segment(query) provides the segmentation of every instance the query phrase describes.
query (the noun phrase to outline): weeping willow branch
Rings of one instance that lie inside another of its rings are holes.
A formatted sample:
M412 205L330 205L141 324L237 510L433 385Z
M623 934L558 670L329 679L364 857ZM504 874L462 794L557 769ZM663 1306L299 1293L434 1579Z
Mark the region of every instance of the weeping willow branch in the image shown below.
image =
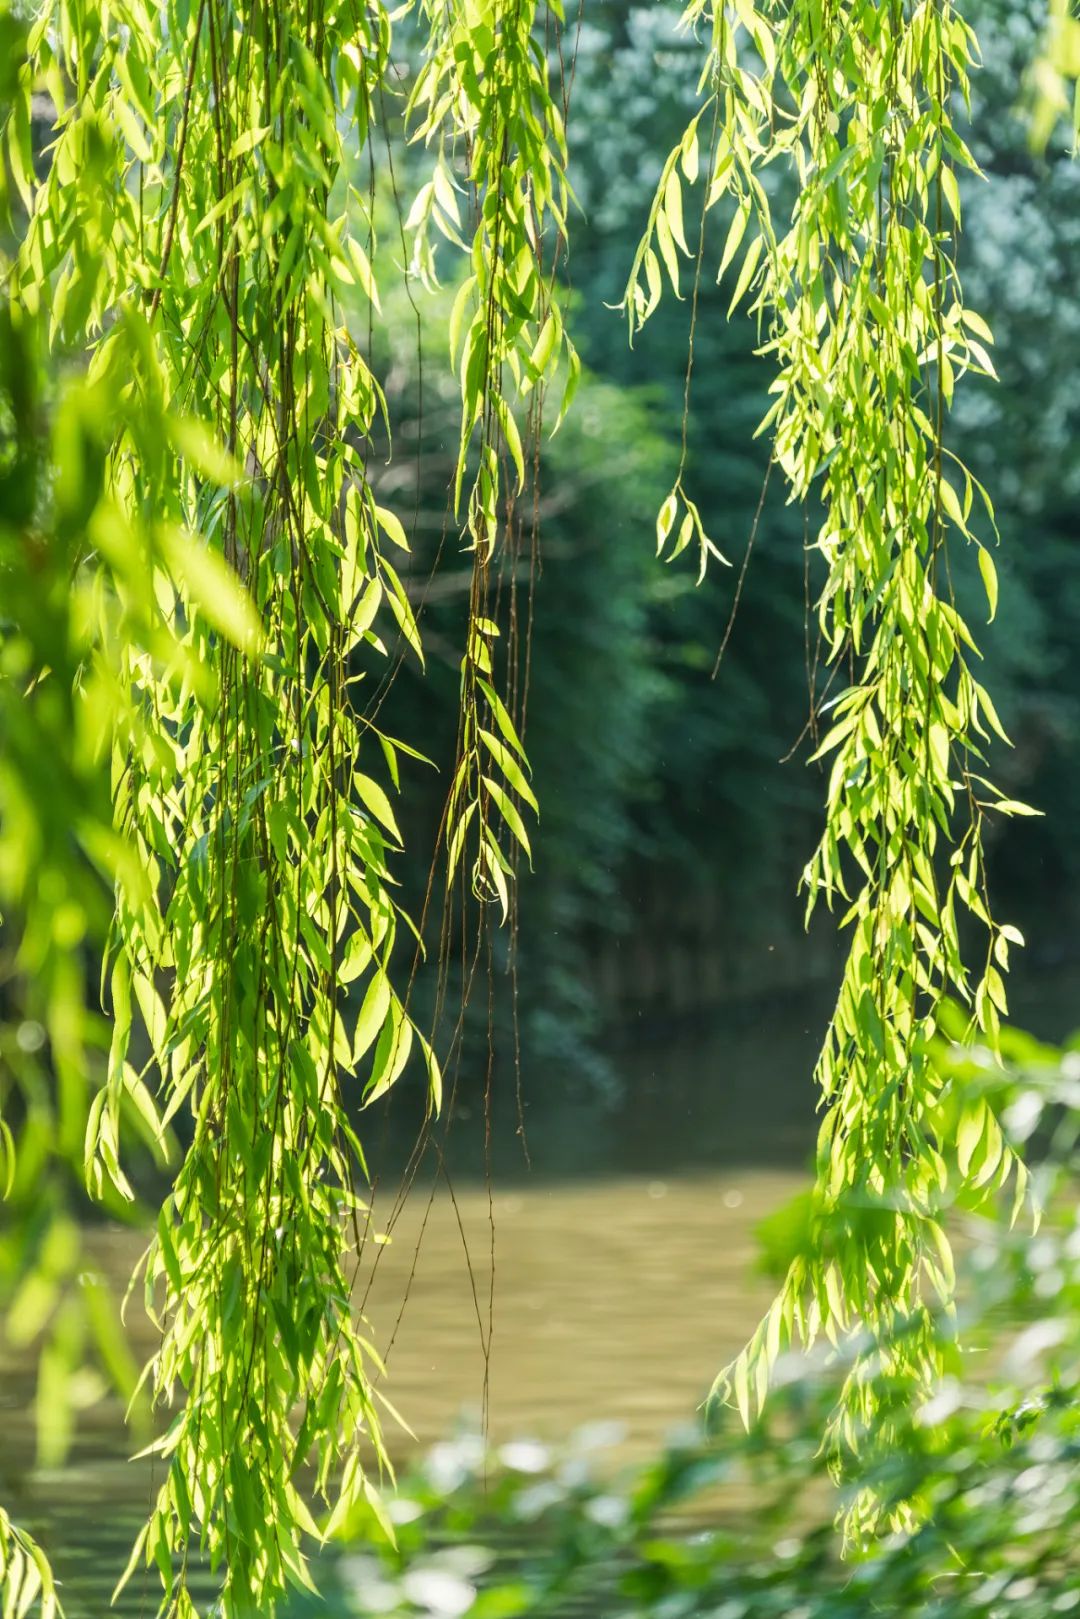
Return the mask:
M412 271L429 284L436 276L435 231L468 255L469 268L455 299L449 323L450 358L459 373L462 410L453 499L474 561L463 678L458 758L447 807L448 882L466 856L475 895L497 900L505 918L514 864L499 835L504 827L512 847L532 855L520 804L538 810L528 780L519 720L497 691L493 644L499 634L491 601L491 575L502 537L513 545L515 503L534 479L545 389L565 361L566 379L559 422L569 407L580 377L580 361L564 325L555 274L567 234L566 144L563 115L553 93L534 0L491 0L479 6L431 8L429 52L409 99L416 136L437 149L433 176L417 196L407 223L413 234ZM465 154L465 187L454 176L453 155L459 147ZM473 228L467 242L459 197L464 193ZM556 27L562 24L561 7L552 6Z
M114 701L99 733L112 769L111 827L142 883L118 884L104 979L113 1026L107 1077L86 1118L83 1169L92 1192L108 1201L133 1196L122 1162L124 1121L133 1111L162 1151L173 1119L186 1114L192 1135L142 1265L147 1310L162 1336L144 1379L169 1422L153 1447L168 1468L124 1580L142 1557L161 1572L163 1615L192 1615L188 1575L194 1546L221 1572L223 1612L269 1611L287 1582L311 1586L302 1538L332 1534L361 1500L380 1512L367 1461L388 1468L369 1373L375 1355L351 1309L349 1271L370 1214L352 1187L366 1168L351 1109L382 1096L415 1056L426 1067L431 1107L440 1105L440 1068L395 987L392 958L402 916L392 896L400 745L363 712L363 683L385 653L388 628L422 659L419 627L392 557L409 546L400 519L377 502L366 473L370 441L387 403L353 332L379 303L373 268L375 183L355 185L365 155L375 176L375 119L395 104L390 13L381 3L200 0L197 6L50 2L34 23L7 132L10 176L29 218L11 280L14 305L28 321L47 316L54 345L88 350L91 385L123 403L104 454L105 507L82 544L96 548L98 632ZM429 15L430 52L411 99L413 126L438 149L434 177L413 208L414 273L433 279L432 222L463 247L457 197L466 194L476 221L450 343L460 361L463 414L455 491L474 558L465 649L460 752L448 819L452 872L470 835L474 889L507 909L515 849L530 850L520 804L536 810L522 747L513 604L506 697L496 689L490 574L501 549L516 573L514 503L534 476L544 387L564 364L567 408L580 371L554 291L567 204L563 115L552 94L534 5L518 1ZM29 136L31 95L45 85L57 111L44 179L36 174ZM153 611L117 624L116 605L137 594L142 579ZM325 1508L318 1522L299 1483L310 1474Z
M1044 152L1059 123L1071 115L1075 148L1080 145L1080 13L1074 0L1049 0L1047 26L1041 50L1030 71L1027 89L1030 108L1030 139L1033 151Z
M0 1591L5 1597L5 1604L11 1613L26 1614L36 1605L41 1619L56 1619L62 1612L57 1597L54 1580L48 1561L35 1541L11 1522L0 1507Z
M734 1400L747 1423L764 1400L775 1359L792 1342L856 1340L856 1353L826 1440L836 1465L868 1439L889 1443L878 1380L898 1377L925 1395L946 1353L936 1313L952 1309L953 1267L942 1218L953 1197L985 1198L1013 1177L1018 1205L1027 1180L986 1104L942 1081L927 1052L946 996L968 1007L968 1033L996 1052L1010 944L1022 943L1016 931L991 919L982 847L987 816L1029 813L986 779L983 749L994 734L1006 740L990 697L973 672L977 646L954 601L949 563L950 537L976 547L991 617L997 604L993 554L975 535L976 512L994 533L990 498L946 445L946 421L956 383L968 370L993 375L986 322L963 304L954 251L960 220L958 173L976 167L951 118L978 52L972 31L946 0L878 6L855 0L792 0L792 4L690 6L684 20L711 28L700 109L666 166L626 295L632 329L648 318L662 295L663 271L677 293L682 232L681 178L696 173L698 128L719 109L719 133L704 208L725 207L729 220L719 273L736 272L731 309L747 298L777 372L764 422L794 499L819 502L824 516L815 543L828 569L818 611L831 662L852 671L816 758L830 760L824 835L803 876L809 905L841 903L852 940L839 997L816 1071L822 1099L812 1239L749 1345L717 1382L714 1397ZM767 167L782 163L794 173L798 199L785 229L774 218ZM874 1526L877 1504L860 1498L850 1517L855 1532Z
M136 905L147 888L146 876L113 826L106 739L127 708L117 671L117 649L135 639L165 664L180 650L154 599L146 536L138 525L119 525L102 475L109 444L123 429L144 445L160 434L161 423L144 410L126 419L112 379L69 379L45 393L38 323L5 305L0 313L0 390L5 416L0 493L0 569L4 582L3 668L0 677L0 829L0 889L5 951L5 1016L16 1011L20 1026L6 1029L0 1083L0 1192L6 1200L0 1278L8 1340L37 1354L36 1416L38 1461L48 1468L61 1463L71 1433L80 1380L102 1378L128 1400L138 1378L109 1287L89 1266L77 1212L83 1193L82 1154L95 1058L106 1030L88 1003L86 951L100 948L106 933L113 888ZM0 1593L5 1613L59 1612L56 1590L42 1550L0 1513ZM102 1202L113 1219L131 1218L131 1207L110 1184ZM129 1132L144 1128L133 1096L125 1092L118 1109ZM135 1432L145 1428L139 1404L132 1413ZM96 562L86 562L89 544L97 545Z
M147 1309L162 1335L146 1377L171 1421L154 1448L169 1464L152 1515L134 1550L161 1571L163 1614L193 1614L187 1578L194 1544L221 1570L224 1612L269 1609L287 1582L311 1585L301 1537L331 1533L359 1499L378 1505L365 1458L387 1467L368 1371L378 1361L351 1309L348 1254L365 1240L367 1211L352 1186L365 1164L349 1109L384 1094L417 1054L439 1105L439 1068L392 983L391 959L400 918L389 884L400 837L389 793L398 783L398 745L367 722L353 693L385 651L379 628L387 619L419 654L418 626L390 556L407 545L400 520L376 503L366 476L366 442L385 401L342 315L343 300L375 303L368 198L352 184L346 153L368 143L389 67L390 18L380 5L273 6L209 0L153 18L138 4L89 8L61 3L34 27L31 70L51 85L60 116L48 176L39 187L25 163L18 175L32 213L17 272L17 297L29 311L51 299L53 333L77 340L97 328L90 375L118 377L134 412L161 424L157 439L122 431L111 447L108 476L118 532L137 523L151 536L154 590L165 620L180 629L169 657L137 637L124 641L118 676L125 701L112 739L114 822L150 879L141 897L119 892L107 979L114 1024L107 1081L90 1114L85 1149L89 1185L131 1195L121 1164L120 1106L131 1097L159 1136L183 1108L194 1131L143 1265ZM161 1102L132 1058L134 1028L149 1045ZM309 1464L327 1511L318 1525L298 1483Z

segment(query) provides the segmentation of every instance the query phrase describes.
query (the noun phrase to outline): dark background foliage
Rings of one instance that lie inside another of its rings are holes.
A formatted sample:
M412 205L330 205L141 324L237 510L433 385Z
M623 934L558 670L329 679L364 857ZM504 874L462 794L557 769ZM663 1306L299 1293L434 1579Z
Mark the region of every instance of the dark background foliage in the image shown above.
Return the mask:
M754 437L770 376L748 317L725 318L730 289L712 279L720 242L706 241L688 425L687 482L731 568L713 565L699 588L690 554L665 565L652 558L653 519L677 468L691 303L667 299L632 350L617 308L651 187L693 101L698 52L667 9L617 0L588 9L578 36L571 100L571 178L580 208L567 272L587 375L570 419L543 447L527 741L542 809L532 874L521 874L517 991L511 989L506 939L493 940L494 1012L504 1067L519 1043L526 1091L547 1096L584 1087L613 1096L627 1084L626 1047L664 1039L672 1021L831 977L836 947L827 924L805 941L796 889L820 818L824 783L813 765L813 715L829 684L816 655L814 517L788 505L778 476L762 498L768 448ZM1009 823L991 853L999 905L1030 938L1021 978L1073 963L1078 861L1073 829L1080 804L1080 554L1073 543L1080 511L1080 311L1080 171L1063 141L1033 156L1022 90L1046 11L1039 1L972 0L969 10L986 54L973 101L970 137L987 179L966 184L962 264L969 301L992 322L1001 381L967 380L950 430L957 450L992 491L1001 533L1001 617L982 633L987 678L1016 745L996 752L993 769L1006 790L1038 804L1046 818ZM453 394L436 303L422 304L422 412L415 318L403 307L388 314L391 408L400 425L387 484L419 510L413 587L424 597L428 672L406 664L382 711L389 728L426 746L441 773L416 771L409 884L419 910L449 765L468 572L444 494L453 450ZM972 557L954 551L952 572L977 624L984 616ZM464 1049L479 1057L489 1010L487 992L476 994ZM471 945L455 949L448 1005L456 1009ZM435 971L420 974L417 995L433 1004ZM467 1061L468 1088L480 1086L485 1063ZM411 465L417 439L423 452L419 491ZM516 1000L520 1042L509 1033Z

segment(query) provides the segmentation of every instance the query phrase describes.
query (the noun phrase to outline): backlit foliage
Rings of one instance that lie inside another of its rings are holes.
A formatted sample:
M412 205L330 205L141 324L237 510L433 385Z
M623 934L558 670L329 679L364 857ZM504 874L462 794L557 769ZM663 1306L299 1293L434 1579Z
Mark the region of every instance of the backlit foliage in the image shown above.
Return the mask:
M949 450L946 425L955 387L969 370L993 374L986 320L964 306L955 255L961 215L957 173L976 166L954 124L978 50L972 30L948 0L887 5L800 0L792 5L689 6L685 24L710 33L700 108L665 167L626 297L632 329L652 314L667 279L679 291L684 185L702 171L705 204L727 222L719 270L737 269L732 309L746 299L776 373L764 421L793 498L822 510L815 542L828 567L817 616L838 689L827 705L828 730L815 757L828 761L825 832L803 876L809 904L840 905L852 939L842 986L816 1072L822 1093L813 1250L796 1260L755 1338L716 1385L749 1419L764 1401L772 1365L790 1343L863 1334L866 1344L846 1383L826 1440L838 1462L872 1432L887 1443L873 1381L880 1370L908 1377L926 1394L944 1354L931 1303L952 1301L953 1264L941 1216L955 1197L987 1197L1013 1176L1019 1205L1027 1178L985 1102L964 1100L937 1072L927 1050L947 994L969 1009L968 1035L995 1050L1006 1005L1003 975L1019 933L991 918L983 849L987 817L1031 813L999 792L985 774L986 744L1005 737L990 696L977 678L978 645L956 606L949 564L949 541L975 545L991 619L998 602L991 498ZM791 169L798 184L790 219L771 204L775 167Z
M419 191L405 225L411 236L411 267L420 280L431 285L436 278L436 232L468 256L449 319L449 358L460 378L462 413L452 504L474 558L469 623L464 657L458 762L448 801L445 828L450 878L467 854L473 892L498 902L505 919L513 865L505 846L532 852L516 799L537 810L518 733L520 722L495 691L491 574L501 545L516 559L520 538L514 505L535 477L545 391L565 356L567 374L561 411L568 409L580 375L580 363L565 327L555 273L566 244L568 199L564 111L553 91L536 0L492 0L492 4L423 8L429 34L425 58L409 98L412 139L425 141L436 153L432 177ZM561 25L561 8L555 5L545 20Z
M111 639L122 701L111 735L114 823L148 879L136 893L120 891L105 964L113 1026L107 1081L90 1112L85 1147L88 1185L127 1193L117 1125L126 1095L161 1132L183 1108L193 1131L144 1264L147 1308L162 1331L148 1380L170 1417L155 1447L169 1464L139 1549L160 1568L165 1612L191 1612L186 1573L196 1543L222 1573L225 1605L269 1602L287 1580L308 1581L300 1536L317 1528L296 1481L309 1460L332 1516L369 1488L366 1460L383 1456L367 1371L372 1352L351 1308L350 1278L366 1217L353 1185L363 1161L343 1090L368 1100L387 1090L414 1054L427 1063L435 1106L439 1071L387 971L400 919L389 886L399 834L392 802L399 751L353 699L399 634L418 651L417 626L392 558L408 544L399 518L375 504L366 476L366 440L383 398L340 309L343 292L373 300L369 199L349 179L352 155L372 141L389 58L390 20L383 8L253 8L204 1L158 18L136 7L57 7L36 24L30 48L58 107L58 132L43 185L13 150L30 220L14 276L16 304L29 315L47 304L54 338L76 343L91 335L89 377L106 378L157 435L121 430L109 450L110 513L93 537L104 548L135 529L144 536L155 601L176 642L163 652L137 633ZM359 1014L344 1015L345 987L362 979Z

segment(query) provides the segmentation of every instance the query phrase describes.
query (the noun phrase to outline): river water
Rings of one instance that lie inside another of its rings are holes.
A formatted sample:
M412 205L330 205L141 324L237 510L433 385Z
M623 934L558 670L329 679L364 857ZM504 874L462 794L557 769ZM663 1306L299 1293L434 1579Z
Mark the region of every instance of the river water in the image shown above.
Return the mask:
M587 1422L618 1422L625 1432L620 1459L644 1458L670 1429L692 1416L720 1365L737 1350L757 1310L768 1302L769 1283L753 1274L753 1225L800 1181L788 1171L747 1171L708 1175L632 1176L495 1191L490 1203L484 1186L414 1188L379 1259L366 1310L379 1349L388 1348L386 1392L410 1423L417 1440L388 1428L389 1446L400 1464L459 1425L479 1426L487 1376L492 1441L530 1434L558 1443ZM109 1401L88 1413L62 1471L35 1471L30 1367L16 1364L4 1368L0 1426L5 1495L16 1516L40 1532L65 1586L69 1619L100 1619L153 1485L150 1464L125 1461L135 1444L124 1431L121 1412ZM126 1233L100 1233L94 1243L116 1281L125 1274L138 1249ZM146 1610L142 1582L136 1581L117 1611L133 1615ZM489 1355L484 1354L489 1325L492 1223L495 1243L495 1284Z
M756 1225L805 1184L814 1134L813 1096L808 1077L828 1004L812 994L729 1019L725 1029L690 1031L680 1045L623 1054L627 1101L613 1106L590 1096L526 1110L532 1170L526 1171L511 1107L498 1111L493 1189L473 1173L484 1121L464 1115L455 1127L463 1143L451 1181L420 1177L396 1218L390 1191L375 1196L375 1229L392 1223L391 1238L363 1283L373 1339L387 1357L386 1392L415 1431L387 1435L400 1464L461 1424L478 1425L485 1399L492 1440L531 1435L559 1444L585 1423L619 1423L625 1434L618 1459L642 1459L694 1415L716 1372L741 1345L770 1297L770 1282L756 1267ZM69 1619L100 1619L153 1485L151 1464L126 1461L134 1445L113 1402L104 1401L85 1414L64 1468L50 1474L35 1467L31 1364L9 1358L0 1367L0 1485L6 1505L42 1538L65 1587ZM118 1284L129 1272L139 1245L128 1232L102 1230L92 1236L101 1263ZM1063 994L1032 993L1025 1022L1054 1037L1069 1024ZM153 1586L136 1580L116 1611L130 1616L154 1612Z

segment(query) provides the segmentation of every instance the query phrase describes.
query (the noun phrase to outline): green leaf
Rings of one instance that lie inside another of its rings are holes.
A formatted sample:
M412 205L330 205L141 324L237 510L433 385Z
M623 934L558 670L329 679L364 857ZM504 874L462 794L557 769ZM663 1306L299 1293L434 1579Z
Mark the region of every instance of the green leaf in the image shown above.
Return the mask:
M1040 817L1045 813L1016 799L1002 798L991 803L989 807L1009 816L1032 817Z
M358 797L366 807L399 844L403 840L389 799L383 788L371 778L358 772L352 777Z
M673 526L678 507L677 493L673 490L665 499L659 510L656 521L656 555L660 555Z
M354 1032L353 1053L353 1064L358 1064L379 1035L386 1023L391 1005L391 990L385 974L377 970L369 983Z
M379 525L395 545L406 552L410 550L404 527L396 515L387 508L377 505L373 508Z
M533 809L534 813L539 814L539 806L535 796L526 779L520 762L502 742L485 728L477 728L479 736L498 765L507 781L517 794Z
M996 567L993 558L988 550L980 545L978 555L978 560L989 608L989 616L991 623L996 616L998 601L998 584Z
M517 809L504 790L490 777L484 775L483 779L503 818L516 840L523 849L531 865L532 857L531 847L525 826Z
M758 265L764 245L764 238L759 234L752 239L745 253L739 275L728 308L728 317L732 315L747 292Z
M988 1111L984 1102L964 1104L957 1127L956 1140L957 1154L960 1171L963 1176L968 1177L985 1134L988 1118Z
M207 622L248 655L256 655L263 646L262 627L255 606L236 574L220 554L194 536L174 527L163 534L163 549L172 575Z
M681 184L677 167L673 163L665 184L663 205L665 214L672 236L683 252L689 254L689 248L686 240L683 221L682 196Z

